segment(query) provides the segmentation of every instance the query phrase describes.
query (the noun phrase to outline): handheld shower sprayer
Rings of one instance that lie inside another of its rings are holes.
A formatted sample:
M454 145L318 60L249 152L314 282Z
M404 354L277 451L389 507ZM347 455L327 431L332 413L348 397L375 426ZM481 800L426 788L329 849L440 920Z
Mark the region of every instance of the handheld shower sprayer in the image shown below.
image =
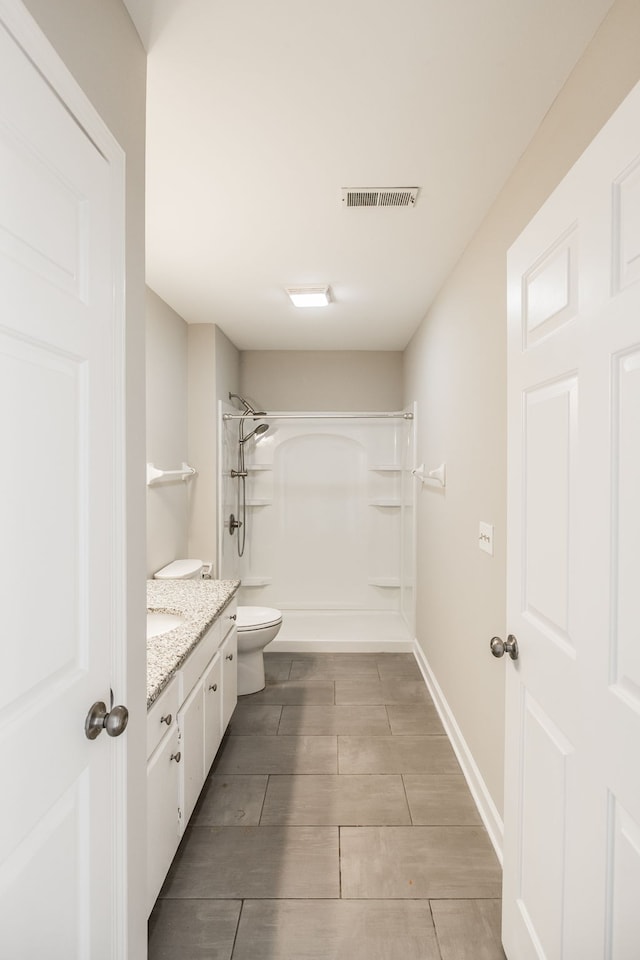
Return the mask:
M238 441L242 444L251 439L252 437L261 435L265 433L269 428L268 424L263 423L258 425L245 437L241 437Z

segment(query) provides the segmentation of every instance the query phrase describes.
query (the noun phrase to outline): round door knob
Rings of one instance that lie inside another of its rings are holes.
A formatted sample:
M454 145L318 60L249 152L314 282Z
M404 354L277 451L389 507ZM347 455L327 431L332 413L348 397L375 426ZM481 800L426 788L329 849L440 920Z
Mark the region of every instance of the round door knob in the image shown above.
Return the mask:
M88 739L93 740L97 738L104 728L110 737L116 737L122 734L126 728L128 721L128 709L123 706L116 706L108 713L104 702L98 701L93 704L88 713L85 723L85 734Z
M172 714L170 713L165 716L160 717L160 723L166 723L168 727L172 722Z
M236 621L237 617L237 614L233 614L228 616L228 620L229 619L233 621Z
M226 658L227 660L232 661L233 659L233 655L232 653L226 656Z
M507 639L506 643L499 637L493 637L490 642L490 649L494 657L499 658L503 657L506 652L512 660L517 660L519 656L519 650L517 640L515 636L510 634Z
M211 685L209 685L209 690L211 690L214 692L218 691L217 690L217 684L215 683Z
M178 764L180 762L181 758L181 753L179 750L177 753L173 754L170 755L170 761L171 761L175 760Z
M104 722L104 726L107 733L110 737L117 737L121 735L127 727L128 721L128 710L123 704L112 708Z

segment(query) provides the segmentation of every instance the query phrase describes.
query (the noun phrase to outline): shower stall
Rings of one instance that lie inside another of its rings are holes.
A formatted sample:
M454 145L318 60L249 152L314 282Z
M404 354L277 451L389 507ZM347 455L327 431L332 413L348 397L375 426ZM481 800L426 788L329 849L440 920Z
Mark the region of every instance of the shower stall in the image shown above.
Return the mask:
M247 403L242 413L229 403L220 404L218 566L221 576L241 579L240 604L275 607L283 612L283 625L270 650L410 651L415 635L414 612L415 525L414 510L414 409L387 413L263 412Z

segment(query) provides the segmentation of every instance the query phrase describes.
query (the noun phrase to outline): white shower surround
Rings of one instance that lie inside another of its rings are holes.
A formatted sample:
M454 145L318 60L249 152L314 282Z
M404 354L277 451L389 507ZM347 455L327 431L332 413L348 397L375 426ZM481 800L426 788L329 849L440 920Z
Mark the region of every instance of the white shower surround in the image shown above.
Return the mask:
M414 465L414 419L348 412L338 413L270 412L266 420L270 430L245 444L247 521L245 554L237 558L237 534L229 535L229 514L238 515L238 481L230 477L237 460L238 419L222 420L219 450L220 477L219 568L221 577L241 577L240 604L276 607L283 611L283 627L268 649L275 651L411 651L415 635L413 586L415 561L414 480L409 472ZM237 409L222 403L220 413L237 413Z

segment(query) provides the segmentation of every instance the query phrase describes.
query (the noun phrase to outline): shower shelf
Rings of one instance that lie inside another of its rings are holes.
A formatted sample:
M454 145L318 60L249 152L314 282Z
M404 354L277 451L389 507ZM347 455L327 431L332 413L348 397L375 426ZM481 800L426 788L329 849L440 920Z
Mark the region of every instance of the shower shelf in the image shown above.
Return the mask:
M246 507L260 507L270 505L273 503L272 499L246 499Z
M241 586L246 587L260 587L269 585L272 581L272 577L241 577Z
M170 481L179 479L185 480L196 475L196 470L184 461L179 469L167 470L158 469L153 463L147 462L147 485L155 484L159 481L167 480Z
M381 465L372 465L367 468L371 472L389 472L398 473L402 472L402 467L399 465L388 464L388 465L383 464Z
M367 583L370 585L385 588L401 588L401 583L399 578L380 577L368 578Z
M402 506L402 502L397 499L374 499L369 501L369 505L373 506L382 507L387 507L398 508Z

